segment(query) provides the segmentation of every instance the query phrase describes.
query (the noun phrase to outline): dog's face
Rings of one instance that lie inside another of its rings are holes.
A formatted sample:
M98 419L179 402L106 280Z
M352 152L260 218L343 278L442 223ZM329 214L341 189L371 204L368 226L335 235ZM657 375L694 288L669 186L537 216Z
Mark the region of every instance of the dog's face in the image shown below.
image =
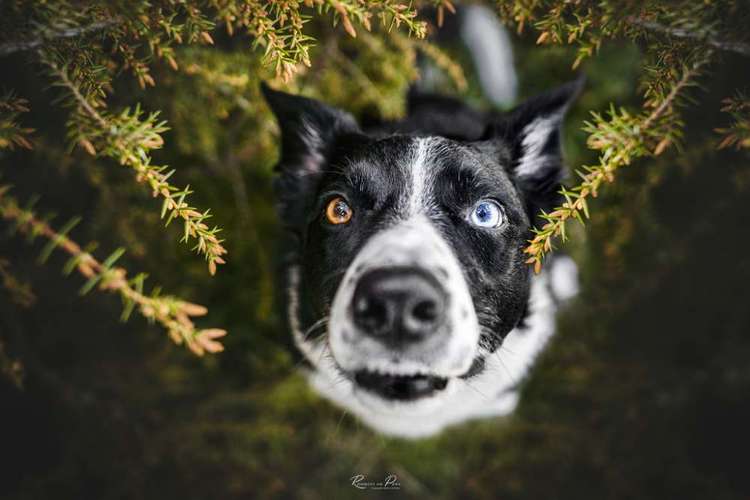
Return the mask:
M282 130L282 151L277 182L281 216L295 238L294 261L290 275L290 316L297 344L315 370L329 372L331 383L345 383L356 403L369 411L395 415L424 414L440 406L459 390L453 386L480 376L486 369L486 360L522 319L529 299L530 276L523 252L534 213L552 203L560 179L559 126L565 109L578 85L570 85L538 98L506 115L486 116L482 136L465 138L460 132L451 135L363 133L350 115L312 100L264 89Z

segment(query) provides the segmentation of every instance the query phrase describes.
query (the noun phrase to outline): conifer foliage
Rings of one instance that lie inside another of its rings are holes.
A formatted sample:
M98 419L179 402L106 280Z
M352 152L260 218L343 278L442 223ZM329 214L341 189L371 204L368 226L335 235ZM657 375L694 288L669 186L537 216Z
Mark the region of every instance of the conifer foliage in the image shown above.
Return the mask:
M233 0L132 2L122 1L109 2L56 0L47 2L10 1L0 3L0 58L22 54L38 68L38 73L53 90L52 105L67 109L67 144L99 160L102 169L112 162L132 170L134 180L161 202L160 215L166 225L178 220L182 226L182 240L205 258L211 276L226 260L228 252L220 225L211 225L212 212L191 204L192 187L177 185L178 169L154 163L153 152L163 147L168 126L158 110L148 111L138 102L117 106L110 104L118 99L116 88L133 80L143 90L158 86L155 74L165 66L175 74L192 76L218 91L221 97L248 109L247 92L256 89L261 78L278 80L290 84L312 65L310 51L320 40L328 44L327 52L344 65L334 73L354 72L363 87L379 98L379 82L372 83L370 76L345 56L343 38L360 39L361 50L368 61L407 54L405 64L413 63L418 40L426 36L427 22L418 18L417 6L396 0L298 0L273 2ZM205 308L174 298L143 292L144 273L128 280L125 269L113 266L124 250L117 250L101 263L68 236L78 219L56 230L29 207L21 207L6 184L0 196L0 215L22 233L49 240L44 255L59 247L71 256L67 271L76 269L88 280L82 292L96 288L120 293L124 304L123 320L136 308L144 317L162 324L176 343L184 343L197 354L222 350L216 339L227 333L220 329L197 330L189 317L206 314ZM33 129L23 126L22 116L32 105L14 89L4 89L0 99L0 150L33 149ZM244 68L211 68L226 58L228 49L233 49ZM412 67L388 76L401 88L416 76ZM454 9L448 0L423 4L442 11ZM430 52L435 57L445 57L436 47ZM394 105L380 98L382 110ZM214 46L216 37L222 37L222 47Z
M93 165L98 169L126 169L136 187L159 201L141 204L156 212L166 226L181 225L178 237L204 259L211 276L232 258L232 241L211 209L195 201L214 188L204 184L190 186L179 165L166 166L156 159L168 139L187 157L200 158L211 172L230 179L238 218L253 239L253 218L239 157L270 157L274 142L273 128L257 91L260 80L270 80L293 91L318 96L322 89L338 89L326 99L359 113L394 119L402 114L405 89L417 78L417 57L427 58L447 75L448 85L463 92L470 84L453 54L436 45L431 37L455 9L450 0L310 0L92 1L52 0L41 2L11 0L0 3L0 60L22 56L48 88L45 102L32 102L22 88L0 88L0 159L3 169L31 149ZM673 146L679 150L684 126L682 111L700 99L699 84L727 54L749 57L750 5L728 0L644 0L513 0L494 4L501 18L520 33L533 32L538 45L574 45L576 52L573 68L595 56L604 45L626 42L637 44L643 56L640 86L643 99L640 110L613 104L605 113L594 109L584 127L588 147L599 154L597 162L575 168L577 177L561 191L563 202L543 218L525 250L529 264L538 272L557 239L567 239L567 221L588 219L592 201L622 168L640 158L660 155ZM124 268L114 266L122 253L119 249L100 263L86 247L73 242L73 222L54 229L51 219L35 212L31 203L24 207L7 185L0 193L0 216L20 232L49 240L46 254L59 247L72 258L68 270L77 269L87 280L85 288L117 292L124 301L124 319L134 310L164 326L172 338L198 353L219 351L222 329L197 329L189 318L206 312L203 307L143 289L144 274L129 279ZM750 149L750 103L746 89L737 89L722 102L727 125L710 131L716 148ZM37 134L24 118L36 108L62 110L65 114L66 137ZM103 174L88 174L105 197L122 196ZM144 251L130 226L121 233L134 252ZM208 103L211 113L191 113L187 101ZM3 260L3 284L16 283L11 265ZM259 266L268 266L268 255L254 255ZM27 198L37 193L16 193Z
M589 199L597 196L603 183L613 183L617 170L638 158L659 155L671 146L679 147L684 125L680 113L680 109L695 102L697 92L692 92L706 73L710 73L710 66L726 53L750 56L750 48L746 27L750 21L750 8L747 3L728 0L708 0L704 2L651 0L643 1L618 0L588 1L517 0L497 3L503 18L519 32L532 29L538 32L537 45L559 44L576 46L575 68L586 59L594 56L604 44L628 40L642 48L644 60L640 84L643 97L641 110L626 110L613 104L607 113L593 112L584 129L588 134L587 146L601 154L597 163L576 168L577 183L560 191L565 201L551 212L540 214L545 222L525 249L529 263L539 272L545 255L552 250L554 238L566 239L566 223L570 218L582 222L589 217ZM732 117L732 125L718 130L724 136L718 142L719 147L750 147L747 133L750 103L740 89L738 94L726 97L724 110Z

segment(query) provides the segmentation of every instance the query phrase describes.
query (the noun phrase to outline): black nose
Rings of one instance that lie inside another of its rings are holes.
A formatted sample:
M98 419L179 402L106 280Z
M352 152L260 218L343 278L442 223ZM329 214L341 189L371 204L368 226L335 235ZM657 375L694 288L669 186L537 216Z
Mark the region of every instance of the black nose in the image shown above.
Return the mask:
M418 342L425 339L443 323L445 315L446 295L442 287L432 275L420 269L401 267L378 268L367 272L360 279L353 296L353 314L354 322L361 331L380 340L398 344Z

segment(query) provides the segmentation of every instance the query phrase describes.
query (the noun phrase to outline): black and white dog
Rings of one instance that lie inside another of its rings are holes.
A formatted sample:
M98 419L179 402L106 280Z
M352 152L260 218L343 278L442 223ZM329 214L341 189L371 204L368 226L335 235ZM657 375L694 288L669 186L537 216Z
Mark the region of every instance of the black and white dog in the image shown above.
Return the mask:
M507 113L479 112L452 98L421 94L411 95L405 120L363 129L350 114L317 101L264 88L264 94L279 123L283 140L276 187L281 217L294 237L292 261L288 269L288 314L295 342L307 362L310 381L317 391L380 432L403 437L426 437L455 422L511 412L518 400L517 385L553 331L557 299L575 293L575 266L568 258L555 258L540 275L532 275L523 253L538 211L555 205L562 173L560 127L567 107L580 90L580 80L533 98Z

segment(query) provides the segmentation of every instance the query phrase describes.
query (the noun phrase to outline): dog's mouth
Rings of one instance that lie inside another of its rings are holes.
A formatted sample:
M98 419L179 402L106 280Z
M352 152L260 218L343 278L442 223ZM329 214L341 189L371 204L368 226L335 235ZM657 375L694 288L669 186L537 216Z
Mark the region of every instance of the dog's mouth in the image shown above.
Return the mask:
M448 383L448 379L443 377L422 374L408 375L385 374L367 370L360 370L354 373L354 381L360 387L385 399L404 401L411 401L430 396L445 389Z

